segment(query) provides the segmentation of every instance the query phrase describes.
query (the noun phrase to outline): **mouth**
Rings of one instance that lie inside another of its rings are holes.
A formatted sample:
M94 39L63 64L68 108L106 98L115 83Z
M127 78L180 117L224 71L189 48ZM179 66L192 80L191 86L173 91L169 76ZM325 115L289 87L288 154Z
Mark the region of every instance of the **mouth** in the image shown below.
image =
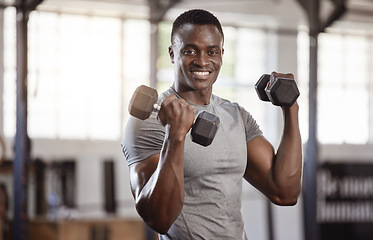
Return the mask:
M208 77L211 73L211 71L191 71L192 74L198 78L202 78L203 79L208 78Z

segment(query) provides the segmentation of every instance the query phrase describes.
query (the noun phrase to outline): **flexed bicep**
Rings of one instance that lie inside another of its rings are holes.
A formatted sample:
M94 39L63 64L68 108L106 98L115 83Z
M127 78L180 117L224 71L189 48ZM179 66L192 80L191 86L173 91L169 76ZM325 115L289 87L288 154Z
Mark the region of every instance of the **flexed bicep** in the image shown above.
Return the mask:
M140 193L149 180L156 170L159 159L159 154L156 154L140 162L137 162L129 166L130 174L130 183L131 191L136 201Z

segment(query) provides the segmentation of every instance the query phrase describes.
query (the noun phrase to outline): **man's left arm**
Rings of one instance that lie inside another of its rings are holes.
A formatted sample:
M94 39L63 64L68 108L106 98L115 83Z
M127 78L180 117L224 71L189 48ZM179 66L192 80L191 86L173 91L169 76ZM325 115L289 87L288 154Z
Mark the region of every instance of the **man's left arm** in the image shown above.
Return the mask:
M298 115L299 107L296 101L292 107L282 107L284 118L284 128L281 141L276 153L272 145L263 137L258 137L252 140L247 143L247 166L245 172L244 178L265 195L274 203L280 205L292 205L296 204L301 189L303 165L302 158L302 146L299 125Z

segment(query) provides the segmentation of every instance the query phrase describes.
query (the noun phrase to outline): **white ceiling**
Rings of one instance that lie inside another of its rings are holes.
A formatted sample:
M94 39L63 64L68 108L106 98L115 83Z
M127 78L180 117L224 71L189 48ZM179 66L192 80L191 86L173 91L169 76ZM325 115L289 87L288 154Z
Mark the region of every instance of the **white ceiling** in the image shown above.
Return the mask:
M183 11L194 8L203 8L211 11L225 24L263 26L272 28L291 29L296 29L302 26L307 26L307 19L305 13L296 0L182 0L169 10L165 16L165 19L172 20ZM138 18L149 18L150 10L148 0L44 0L37 8L41 10L54 11L65 11L77 13ZM346 27L373 31L373 0L347 0L347 11L340 20L333 25L341 28ZM329 6L329 0L321 0L322 11ZM6 2L12 0L2 0ZM168 2L167 0L162 2Z

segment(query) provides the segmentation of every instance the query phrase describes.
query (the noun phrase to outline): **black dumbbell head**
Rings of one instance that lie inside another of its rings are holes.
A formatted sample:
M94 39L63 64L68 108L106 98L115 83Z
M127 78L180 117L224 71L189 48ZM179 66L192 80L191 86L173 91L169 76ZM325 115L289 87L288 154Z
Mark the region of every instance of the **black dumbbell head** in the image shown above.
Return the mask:
M277 77L271 85L266 90L267 95L272 103L277 106L280 106L291 107L299 96L300 94L297 86L294 80L286 78Z
M267 95L265 89L270 79L270 75L268 74L263 74L260 79L259 79L255 85L255 89L258 95L259 99L261 99L263 101L270 101L270 100Z
M157 102L158 98L158 94L156 90L152 88L148 87L144 85L140 85L135 91L130 101L129 106L129 113L133 116L142 120L147 119L150 115L152 112L154 108L154 104Z
M191 135L192 141L199 144L203 146L207 146L211 144L213 140L218 128L220 124L220 120L219 117L205 111L203 111L198 115L194 124L191 131Z

